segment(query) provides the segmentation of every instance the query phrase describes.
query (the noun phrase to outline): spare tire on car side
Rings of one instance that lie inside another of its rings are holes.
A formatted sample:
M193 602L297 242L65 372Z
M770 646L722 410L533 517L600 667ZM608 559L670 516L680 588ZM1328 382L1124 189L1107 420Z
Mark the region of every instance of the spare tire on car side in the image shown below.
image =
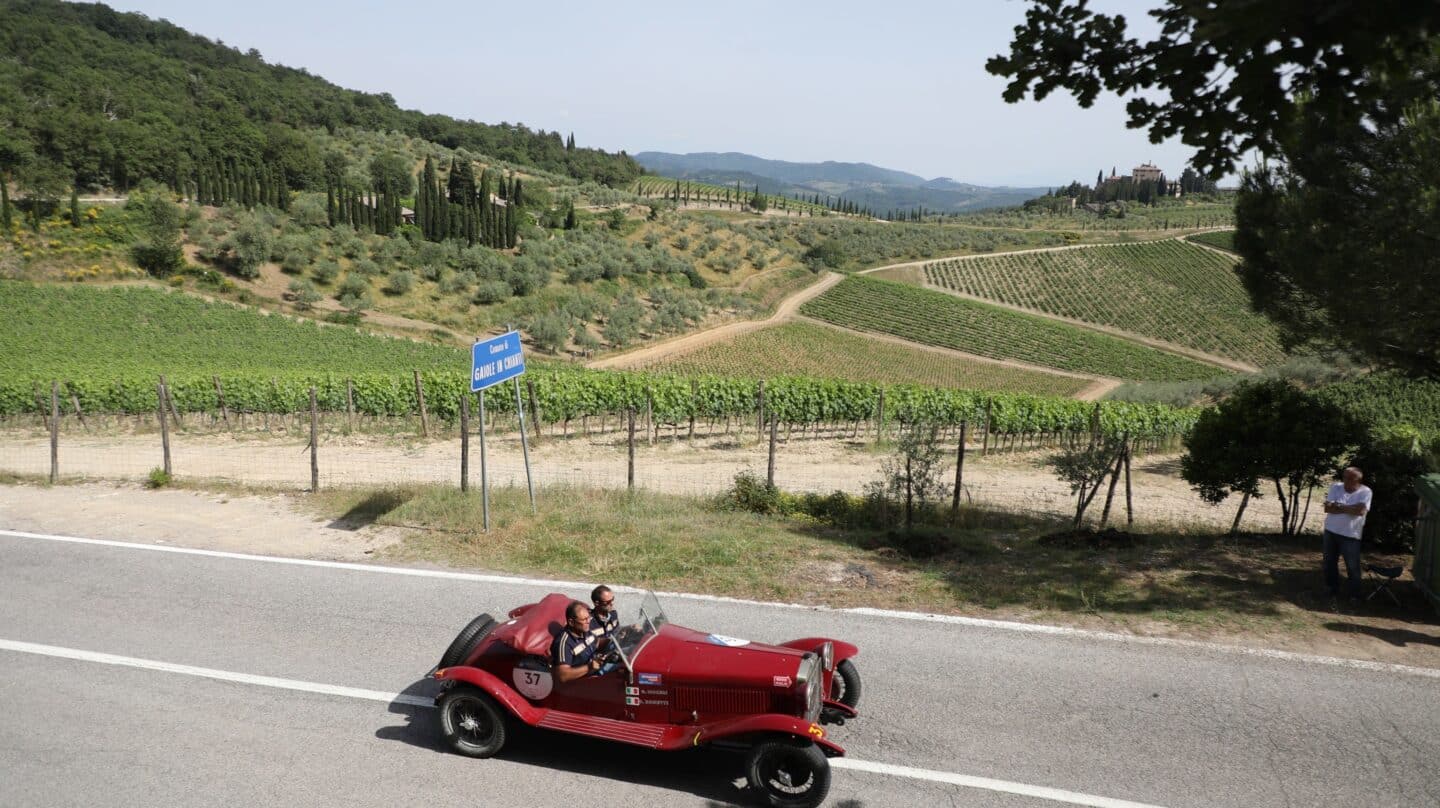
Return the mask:
M441 657L439 664L440 668L452 667L464 663L479 644L498 624L489 614L481 614L464 627L457 635Z

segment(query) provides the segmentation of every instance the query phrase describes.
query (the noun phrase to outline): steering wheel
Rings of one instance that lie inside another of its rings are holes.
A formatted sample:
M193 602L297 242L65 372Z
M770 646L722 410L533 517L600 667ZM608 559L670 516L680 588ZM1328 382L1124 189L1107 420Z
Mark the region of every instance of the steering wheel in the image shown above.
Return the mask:
M600 656L601 664L594 675L599 676L603 676L608 674L613 671L618 667L620 660L618 652L612 650Z

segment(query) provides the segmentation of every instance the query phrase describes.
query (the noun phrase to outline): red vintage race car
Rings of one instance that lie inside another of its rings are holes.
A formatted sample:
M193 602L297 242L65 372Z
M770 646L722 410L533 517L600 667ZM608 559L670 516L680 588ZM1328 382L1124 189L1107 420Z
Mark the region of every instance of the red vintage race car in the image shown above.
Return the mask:
M851 644L825 638L805 638L775 646L671 625L653 593L648 593L607 644L605 663L596 674L562 684L552 676L548 655L554 638L565 628L565 611L572 598L557 593L516 609L502 623L482 614L460 631L431 675L444 683L437 701L445 741L458 753L479 758L494 756L505 744L507 723L515 719L530 726L663 750L679 750L705 746L745 751L745 774L750 788L770 805L808 808L821 804L831 783L828 758L845 754L821 724L838 725L855 716L862 683L852 659L859 650Z

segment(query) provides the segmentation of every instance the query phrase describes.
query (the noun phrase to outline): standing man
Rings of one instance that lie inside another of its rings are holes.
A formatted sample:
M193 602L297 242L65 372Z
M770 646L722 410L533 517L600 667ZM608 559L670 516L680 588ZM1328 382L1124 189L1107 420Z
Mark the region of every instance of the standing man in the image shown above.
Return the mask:
M589 625L591 635L598 641L611 638L618 626L618 615L614 608L615 601L613 593L609 587L602 584L594 588L591 595L593 605Z
M1327 587L1332 597L1338 596L1340 587L1338 564L1338 557L1344 555L1348 576L1347 594L1352 600L1359 601L1361 589L1361 572L1360 563L1361 541L1365 519L1372 502L1372 490L1361 483L1364 474L1353 465L1342 472L1342 481L1331 485L1324 504L1324 510L1327 515L1324 524L1322 569Z

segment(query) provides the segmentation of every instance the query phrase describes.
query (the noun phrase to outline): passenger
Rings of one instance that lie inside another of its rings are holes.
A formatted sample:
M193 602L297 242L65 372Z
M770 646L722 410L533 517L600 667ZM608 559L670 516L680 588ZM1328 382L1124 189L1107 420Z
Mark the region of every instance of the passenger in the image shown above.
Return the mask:
M552 671L557 682L564 683L583 678L601 669L601 661L596 655L596 638L589 631L591 620L590 609L581 601L572 601L566 608L566 626L556 637L552 644L550 656Z
M618 626L618 614L614 608L615 599L613 593L609 587L602 584L596 587L591 594L593 606L590 619L590 634L596 638L597 642L613 640L614 634Z

